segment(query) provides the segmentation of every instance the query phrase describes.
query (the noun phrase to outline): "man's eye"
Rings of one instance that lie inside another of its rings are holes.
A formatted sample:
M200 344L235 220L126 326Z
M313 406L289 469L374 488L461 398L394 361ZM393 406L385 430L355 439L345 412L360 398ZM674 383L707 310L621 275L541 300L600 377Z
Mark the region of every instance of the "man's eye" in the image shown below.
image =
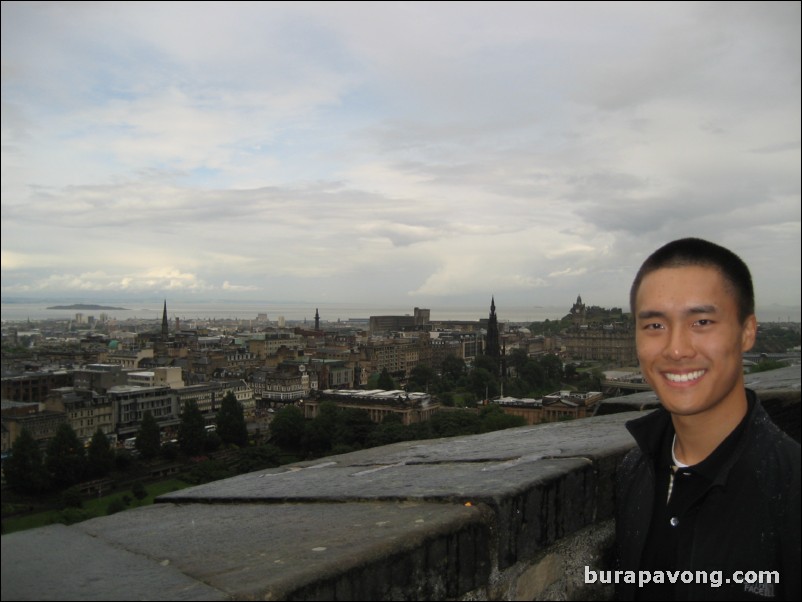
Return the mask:
M643 328L646 330L653 330L662 329L663 325L660 323L647 323L649 324L645 324Z
M713 321L709 319L701 319L696 321L696 324L700 326L707 326L713 324Z

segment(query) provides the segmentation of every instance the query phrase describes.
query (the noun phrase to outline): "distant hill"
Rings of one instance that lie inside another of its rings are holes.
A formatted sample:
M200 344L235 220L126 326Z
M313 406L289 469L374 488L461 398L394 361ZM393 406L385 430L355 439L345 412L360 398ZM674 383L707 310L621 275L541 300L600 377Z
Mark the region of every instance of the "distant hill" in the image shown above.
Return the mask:
M71 305L63 305L47 307L47 309L54 310L123 310L127 311L127 308L106 306L91 304L75 304Z

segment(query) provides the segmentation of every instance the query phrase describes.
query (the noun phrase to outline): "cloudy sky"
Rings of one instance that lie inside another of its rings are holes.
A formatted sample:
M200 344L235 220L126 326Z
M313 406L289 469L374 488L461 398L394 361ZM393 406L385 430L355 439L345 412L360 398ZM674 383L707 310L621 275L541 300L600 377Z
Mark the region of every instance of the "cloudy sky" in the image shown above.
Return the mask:
M646 255L669 239L698 235L731 247L751 265L761 305L800 306L800 2L674 3L378 2L374 3L2 2L2 294L4 299L66 296L97 300L147 295L219 300L289 300L431 307L487 301L494 294L498 304L569 306L579 293L588 304L625 306L632 275Z

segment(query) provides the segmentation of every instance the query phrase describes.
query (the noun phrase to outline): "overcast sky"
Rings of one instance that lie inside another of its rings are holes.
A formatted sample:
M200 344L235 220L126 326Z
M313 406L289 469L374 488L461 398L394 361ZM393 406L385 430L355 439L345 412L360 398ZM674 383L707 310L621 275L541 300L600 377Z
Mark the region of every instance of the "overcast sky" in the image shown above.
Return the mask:
M494 294L497 304L570 306L578 294L593 305L626 306L628 287L640 262L656 247L675 238L698 235L730 247L752 267L760 306L800 304L800 3L538 3L515 2L201 3L187 2L2 2L2 297L81 297L89 301L151 294L175 299L288 300L431 307L487 301Z

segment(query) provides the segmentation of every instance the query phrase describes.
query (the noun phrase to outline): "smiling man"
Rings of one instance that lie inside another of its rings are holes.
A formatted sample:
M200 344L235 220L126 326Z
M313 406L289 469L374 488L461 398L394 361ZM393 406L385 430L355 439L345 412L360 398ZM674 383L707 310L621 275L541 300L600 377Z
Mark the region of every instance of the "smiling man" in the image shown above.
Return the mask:
M635 322L637 351L642 373L658 395L663 408L626 424L638 446L625 458L618 475L617 528L620 568L638 575L637 581L618 585L620 599L661 600L733 600L800 599L800 446L773 424L753 392L744 387L742 354L753 346L757 330L751 274L742 260L731 251L705 240L690 238L673 241L654 252L642 265L631 288L630 303Z

